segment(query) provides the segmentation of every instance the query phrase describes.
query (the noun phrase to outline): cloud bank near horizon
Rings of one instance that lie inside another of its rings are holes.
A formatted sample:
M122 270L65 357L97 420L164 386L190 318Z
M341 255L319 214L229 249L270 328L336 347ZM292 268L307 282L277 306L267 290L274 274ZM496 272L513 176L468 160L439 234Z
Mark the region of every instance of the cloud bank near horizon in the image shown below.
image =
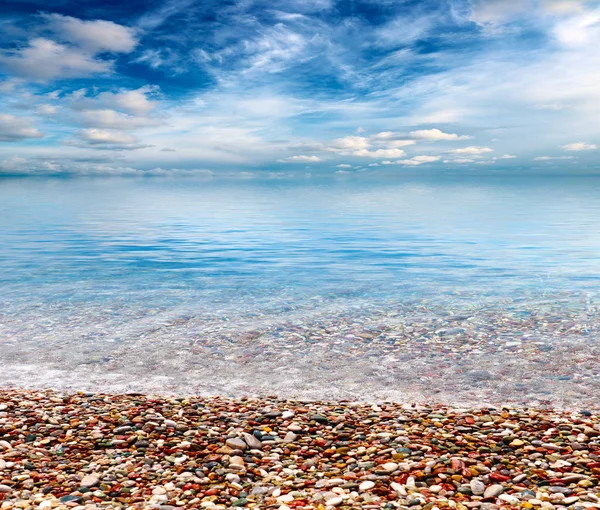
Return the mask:
M394 171L410 168L462 168L567 169L580 168L592 171L599 169L600 117L600 2L588 0L463 0L435 1L339 0L237 1L159 0L144 4L113 5L93 0L83 7L68 3L27 3L9 0L0 18L3 29L0 36L0 173L157 174L252 172L336 171L342 173Z

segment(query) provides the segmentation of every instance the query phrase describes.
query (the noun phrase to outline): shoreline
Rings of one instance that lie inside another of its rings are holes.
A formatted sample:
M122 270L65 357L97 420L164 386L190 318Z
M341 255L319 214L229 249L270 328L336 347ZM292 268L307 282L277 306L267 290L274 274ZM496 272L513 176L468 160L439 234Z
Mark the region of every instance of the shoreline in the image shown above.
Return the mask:
M298 401L275 398L178 397L137 394L70 393L3 388L0 392L0 509L24 508L129 509L162 508L308 508L319 509L349 508L476 509L517 508L575 510L600 508L600 414L589 410L567 411L518 407L460 409L438 404L365 403L344 401Z
M276 394L284 398L317 400L400 401L440 402L452 406L508 405L560 409L600 408L600 344L600 308L594 304L570 308L560 301L536 302L500 304L495 307L436 307L423 302L402 306L395 304L351 310L344 306L280 312L260 316L184 314L182 310L140 317L123 317L117 310L92 307L84 313L76 307L66 316L39 309L35 316L3 316L3 366L0 372L0 387L49 388L70 392L82 391L129 392L233 397ZM110 323L116 313L117 324ZM40 326L32 332L30 325Z

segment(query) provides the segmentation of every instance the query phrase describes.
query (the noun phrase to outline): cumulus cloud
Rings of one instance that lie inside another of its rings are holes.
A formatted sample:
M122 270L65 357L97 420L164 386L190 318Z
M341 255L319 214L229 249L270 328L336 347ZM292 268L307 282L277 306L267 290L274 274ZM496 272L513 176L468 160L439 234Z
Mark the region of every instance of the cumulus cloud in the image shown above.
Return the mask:
M138 35L136 29L104 20L83 20L69 16L65 16L58 14L46 14L42 16L46 21L50 30L55 33L60 40L71 43L92 53L110 52L115 53L130 53L138 43Z
M474 163L476 160L469 158L456 158L458 159L450 160L444 160L443 163L448 164L463 164Z
M366 150L370 146L369 139L365 137L357 136L348 136L343 138L339 138L332 141L331 145L330 150L337 151L353 151Z
M72 17L55 14L46 14L41 16L45 23L44 28L52 33L52 37L38 37L30 39L27 45L3 50L0 54L0 65L13 75L39 81L85 77L94 75L112 73L114 63L99 56L105 53L130 53L139 42L135 29L104 20L95 20L87 21Z
M415 156L409 159L395 161L395 163L407 166L418 166L424 164L436 162L442 159L438 156L434 156L423 155L419 156Z
M22 173L27 167L27 160L18 156L14 156L8 159L0 161L0 172L5 173Z
M388 147L396 148L408 146L413 145L416 143L414 140L408 140L403 134L391 131L384 131L386 132L381 132L374 135L370 138L370 142L377 144L384 145Z
M0 141L9 142L14 142L26 139L42 138L44 135L34 127L31 120L9 114L0 114Z
M124 145L136 143L137 139L133 136L117 131L112 131L96 129L84 129L79 135L82 140L91 144L124 144Z
M383 158L392 158L403 157L407 154L403 150L395 148L389 149L379 149L371 151L364 149L358 150L351 153L352 155L360 157Z
M161 125L161 122L157 119L130 115L110 109L103 109L99 110L85 110L80 112L81 122L88 127L93 127L109 129L118 129L127 130Z
M561 148L565 151L582 151L593 150L597 149L597 145L581 142L576 142L578 143L573 143L565 145L564 144Z
M277 160L278 162L283 163L316 163L321 161L321 158L315 156L299 155L295 155L297 156L292 156L285 158Z
M469 146L469 147L451 150L450 153L462 155L479 155L491 152L493 152L493 149L487 147Z
M335 166L337 167L335 168L351 168L351 165L349 164L340 164Z
M391 140L385 143L384 145L389 148L397 148L410 146L415 144L416 142L413 140L406 140L400 139L398 140Z
M81 94L75 95L71 103L71 107L78 110L111 109L121 110L139 116L146 116L152 112L157 106L157 101L150 99L150 96L158 92L158 87L152 86L145 86L140 88L131 90L122 89L117 92L106 91L100 93L93 97L86 96L87 91L82 89Z
M110 73L112 69L112 62L97 59L92 55L77 48L73 48L44 38L37 38L29 41L29 45L24 48L5 50L0 53L0 63L10 74L35 80L49 80L91 76L97 74Z
M369 138L360 136L349 136L333 140L330 145L323 147L325 151L336 152L342 155L360 157L383 158L392 158L403 157L406 155L404 151L393 145L394 141L383 144L376 141L376 145L384 145L388 148L383 148L371 149L373 143ZM404 145L399 140L399 147ZM405 145L411 145L409 143Z
M53 116L57 114L60 108L59 106L47 104L42 104L37 107L36 111L39 115L48 116Z
M413 131L409 134L412 138L424 140L429 141L447 141L466 140L472 138L471 136L454 134L449 133L445 133L440 130L436 128L426 130L419 130Z
M573 156L554 156L556 157L548 156L542 156L534 158L534 161L544 161L563 160L570 160L577 159Z

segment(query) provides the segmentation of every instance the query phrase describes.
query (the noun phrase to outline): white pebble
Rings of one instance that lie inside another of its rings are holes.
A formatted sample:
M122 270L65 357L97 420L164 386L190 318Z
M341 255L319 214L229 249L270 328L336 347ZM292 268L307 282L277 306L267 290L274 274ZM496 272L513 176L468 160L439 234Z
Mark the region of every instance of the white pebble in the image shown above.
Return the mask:
M363 492L372 489L375 485L376 484L372 481L363 481L359 486L359 492Z
M393 462L389 462L382 465L380 467L389 473L391 473L397 470L398 470L399 466L397 463Z

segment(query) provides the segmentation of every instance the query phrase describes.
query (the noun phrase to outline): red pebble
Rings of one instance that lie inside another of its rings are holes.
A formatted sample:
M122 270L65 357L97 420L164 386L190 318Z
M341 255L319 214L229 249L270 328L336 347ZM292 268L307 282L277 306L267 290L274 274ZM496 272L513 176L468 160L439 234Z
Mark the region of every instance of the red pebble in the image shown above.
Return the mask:
M489 474L490 479L496 482L506 482L510 480L510 477L496 472Z

